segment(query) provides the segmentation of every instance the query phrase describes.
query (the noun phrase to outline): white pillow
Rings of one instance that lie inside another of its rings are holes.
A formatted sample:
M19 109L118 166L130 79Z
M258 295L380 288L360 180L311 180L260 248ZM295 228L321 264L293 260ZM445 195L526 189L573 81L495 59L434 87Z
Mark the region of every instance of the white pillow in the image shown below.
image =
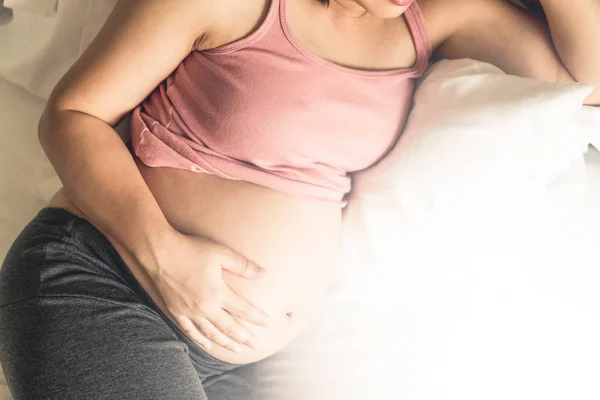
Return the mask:
M413 384L405 398L432 399L502 399L561 398L596 399L600 394L595 378L600 372L596 361L600 356L600 275L594 242L600 235L600 227L586 206L586 171L583 156L590 142L589 129L581 128L582 103L592 89L587 85L545 83L508 75L490 65L469 60L442 61L429 70L415 93L415 105L405 130L394 150L375 166L354 176L354 191L344 215L343 264L349 273L344 288L349 300L372 310L366 313L377 317L377 326L365 329L365 320L356 319L356 348L369 348L369 353L359 363L373 366L372 381L377 381L377 375L398 369L412 372ZM392 382L376 398L397 399Z
M415 93L414 106L403 134L394 149L376 165L354 176L354 190L346 215L346 221L362 225L363 234L357 244L367 259L387 248L393 249L393 242L409 240L418 232L426 232L434 224L439 227L442 222L449 228L453 222L463 225L469 220L480 224L482 218L495 218L496 222L503 221L499 211L511 212L544 200L547 188L576 162L581 162L590 142L589 130L581 129L583 99L593 90L590 85L550 83L508 75L492 65L465 59L439 62L430 69ZM409 237L372 238L369 229L393 232L400 223ZM369 243L376 247L368 250Z
M598 150L600 150L600 107L587 106L582 109L579 121L583 129L584 129L588 132L589 142Z
M503 377L510 383L512 376L498 374L488 361L476 364L488 331L467 320L472 315L485 326L495 320L506 321L500 310L519 308L529 311L537 305L526 293L545 294L540 288L529 289L522 284L523 276L535 275L535 269L521 268L523 260L535 267L540 243L530 237L545 229L538 208L552 198L558 209L576 209L586 198L578 188L585 184L582 154L587 150L587 134L572 122L589 90L588 86L551 84L509 76L493 66L467 60L438 62L428 73L416 92L414 108L407 126L397 146L379 164L354 176L354 192L345 211L341 260L342 270L335 290L327 300L317 323L289 348L261 364L270 385L265 386L266 399L283 398L291 386L298 399L459 399L542 398L496 395L518 388L518 383L498 391ZM584 275L590 284L576 288L589 295L594 275L571 268L574 280ZM523 364L512 369L519 372L532 365L525 353ZM285 368L295 373L283 376L272 373ZM500 344L501 353L513 355L517 348L508 351ZM478 376L477 372L492 372L489 378ZM490 360L498 361L497 354L489 350ZM565 307L574 320L581 316ZM534 365L541 375L549 369ZM490 312L482 316L481 310L489 306ZM510 327L496 330L504 335ZM530 382L537 384L535 373ZM589 330L587 337L599 331ZM484 334L478 341L473 336Z

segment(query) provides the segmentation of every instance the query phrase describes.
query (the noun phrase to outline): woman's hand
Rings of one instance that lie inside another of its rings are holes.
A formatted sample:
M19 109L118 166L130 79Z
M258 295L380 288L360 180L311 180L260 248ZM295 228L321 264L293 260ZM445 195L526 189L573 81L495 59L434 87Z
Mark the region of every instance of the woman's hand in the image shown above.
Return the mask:
M156 254L157 268L150 274L166 308L185 333L205 349L209 349L213 342L235 352L240 352L243 344L253 349L257 348L256 337L238 321L243 320L261 326L268 327L274 325L269 316L232 291L225 282L223 276L223 269L242 277L250 279L257 279L264 275L265 270L226 247L202 237L185 235L175 231L162 238L160 248Z

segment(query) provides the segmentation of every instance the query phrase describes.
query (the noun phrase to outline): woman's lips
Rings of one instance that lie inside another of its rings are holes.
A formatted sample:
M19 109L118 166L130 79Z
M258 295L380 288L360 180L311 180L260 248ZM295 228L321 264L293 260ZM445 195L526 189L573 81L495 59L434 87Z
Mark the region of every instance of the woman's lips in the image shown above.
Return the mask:
M390 0L392 3L398 6L406 6L410 5L413 1L414 0Z

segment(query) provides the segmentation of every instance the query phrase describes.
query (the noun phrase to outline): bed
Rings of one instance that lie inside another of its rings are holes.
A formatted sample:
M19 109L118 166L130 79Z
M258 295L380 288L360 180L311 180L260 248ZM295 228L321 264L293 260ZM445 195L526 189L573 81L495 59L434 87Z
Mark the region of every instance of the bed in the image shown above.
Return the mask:
M579 107L587 89L584 85L550 85L508 76L492 66L465 60L434 64L419 87L410 121L396 148L375 167L355 175L355 191L344 214L344 241L336 278L319 314L299 339L283 352L261 363L261 400L389 399L599 399L597 377L600 373L600 265L596 246L600 233L600 154L593 147L600 133L599 111ZM33 217L60 184L37 142L36 123L53 84L97 32L114 1L102 0L12 0L12 15L0 19L0 87L0 260L24 224ZM0 400L11 399L0 377Z

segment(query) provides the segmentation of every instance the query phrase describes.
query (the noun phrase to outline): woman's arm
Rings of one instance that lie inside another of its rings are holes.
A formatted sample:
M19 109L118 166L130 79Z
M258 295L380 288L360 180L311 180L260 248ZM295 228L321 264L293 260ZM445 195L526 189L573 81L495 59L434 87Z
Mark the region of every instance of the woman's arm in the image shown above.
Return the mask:
M554 44L562 61L576 81L594 83L600 90L600 0L540 0L545 12Z
M43 147L61 179L68 196L90 221L106 234L117 240L133 254L142 258L150 258L158 239L171 229L144 181L127 149L113 128L120 119L144 99L185 57L191 50L194 40L202 34L198 29L199 23L188 16L194 12L202 12L199 6L203 1L144 0L136 1L123 0L119 2L96 39L55 88L40 121L39 136ZM145 259L147 265L152 261Z
M144 267L151 277L169 311L185 331L201 344L209 348L211 343L196 328L195 319L202 317L212 322L210 331L202 330L206 336L223 346L233 349L240 347L219 332L227 331L229 337L251 346L249 333L231 315L262 325L268 324L266 315L234 294L225 284L222 275L222 267L248 278L257 278L263 271L230 250L201 238L185 237L170 226L136 166L134 160L113 127L125 115L136 106L173 71L212 26L211 15L215 15L219 6L208 0L121 0L94 42L60 82L53 92L39 124L39 135L42 145L59 176L70 199L96 227L112 240L117 242Z
M599 47L600 17L591 11L597 7L598 0L577 0L577 7L563 10L561 4L568 2L561 0L542 0L553 26L552 33L545 21L527 13L507 0L421 0L428 23L431 29L434 42L437 47L437 56L444 58L470 58L491 63L502 69L507 73L549 81L566 82L579 81L596 85L596 89L586 100L586 104L600 105L600 61L598 51L593 49ZM589 11L579 3L597 3ZM574 26L573 19L580 19L583 23L579 26ZM580 54L575 52L585 51Z

